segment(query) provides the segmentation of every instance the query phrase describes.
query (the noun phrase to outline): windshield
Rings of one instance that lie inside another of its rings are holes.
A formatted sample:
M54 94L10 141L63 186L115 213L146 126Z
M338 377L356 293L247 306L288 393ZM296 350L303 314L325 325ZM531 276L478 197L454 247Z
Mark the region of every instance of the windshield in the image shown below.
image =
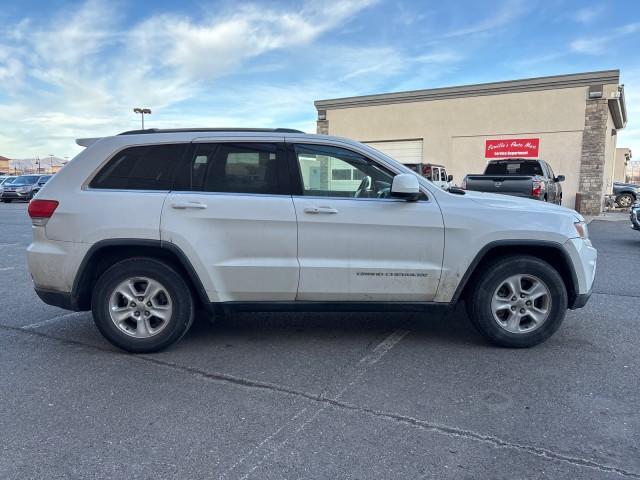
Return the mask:
M522 160L520 161L500 161L490 162L487 166L485 172L486 175L538 175L542 176L543 172L539 162L534 160Z
M20 176L15 179L12 183L14 185L30 185L35 184L40 177L39 175L27 175L25 176Z

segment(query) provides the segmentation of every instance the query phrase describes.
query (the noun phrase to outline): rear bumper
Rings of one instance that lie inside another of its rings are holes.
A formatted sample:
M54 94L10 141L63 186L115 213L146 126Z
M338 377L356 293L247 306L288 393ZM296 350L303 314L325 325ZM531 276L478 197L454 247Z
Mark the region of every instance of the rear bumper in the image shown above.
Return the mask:
M64 309L68 310L79 311L78 305L76 300L70 292L61 292L53 290L44 289L35 287L35 291L38 296L44 303Z

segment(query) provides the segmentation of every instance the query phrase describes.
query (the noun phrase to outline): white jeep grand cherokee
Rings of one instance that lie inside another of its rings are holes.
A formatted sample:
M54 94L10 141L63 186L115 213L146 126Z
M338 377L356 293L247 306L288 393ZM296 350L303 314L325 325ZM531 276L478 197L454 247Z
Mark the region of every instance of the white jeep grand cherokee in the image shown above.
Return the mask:
M86 148L46 184L28 207L33 225L33 241L28 250L28 262L38 296L47 303L72 310L91 310L98 329L112 344L131 352L153 352L180 340L192 323L196 306L212 315L237 310L351 310L412 311L451 306L464 299L472 324L495 345L524 348L544 341L558 329L567 310L584 306L591 292L596 266L596 251L590 243L584 219L574 211L532 200L458 190L444 191L377 150L351 140L307 134L287 129L193 129L133 131L107 138L78 140Z

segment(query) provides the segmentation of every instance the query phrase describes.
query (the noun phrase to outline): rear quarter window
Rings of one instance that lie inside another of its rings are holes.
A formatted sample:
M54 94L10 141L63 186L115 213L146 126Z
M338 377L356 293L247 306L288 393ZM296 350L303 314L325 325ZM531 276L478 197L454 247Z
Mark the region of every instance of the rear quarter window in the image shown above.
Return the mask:
M186 144L165 144L161 145L154 145L130 147L118 152L99 172L90 183L90 188L105 189L150 190L168 190L172 188L175 172L186 148Z

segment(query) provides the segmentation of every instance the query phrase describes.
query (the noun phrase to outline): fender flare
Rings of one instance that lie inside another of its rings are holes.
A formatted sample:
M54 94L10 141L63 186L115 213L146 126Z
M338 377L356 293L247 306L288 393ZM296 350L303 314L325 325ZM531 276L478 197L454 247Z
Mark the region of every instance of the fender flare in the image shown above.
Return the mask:
M508 247L541 247L547 249L552 249L561 255L571 276L571 285L567 285L567 292L569 296L569 306L573 304L578 293L578 280L573 263L569 255L560 243L550 241L538 240L498 240L486 244L476 255L470 264L457 287L451 302L453 304L458 302L468 282L476 271L478 266L490 251L497 248Z
M71 294L71 303L75 310L86 310L90 309L90 301L88 305L84 297L87 292L83 289L83 285L89 280L90 264L98 252L106 248L119 247L136 247L160 249L168 252L176 258L179 264L184 270L188 276L187 280L192 284L199 299L202 305L208 312L213 310L209 298L203 285L199 277L189 259L179 247L172 243L164 241L151 239L120 238L118 239L109 239L99 241L92 245L85 255L76 273L73 284Z

